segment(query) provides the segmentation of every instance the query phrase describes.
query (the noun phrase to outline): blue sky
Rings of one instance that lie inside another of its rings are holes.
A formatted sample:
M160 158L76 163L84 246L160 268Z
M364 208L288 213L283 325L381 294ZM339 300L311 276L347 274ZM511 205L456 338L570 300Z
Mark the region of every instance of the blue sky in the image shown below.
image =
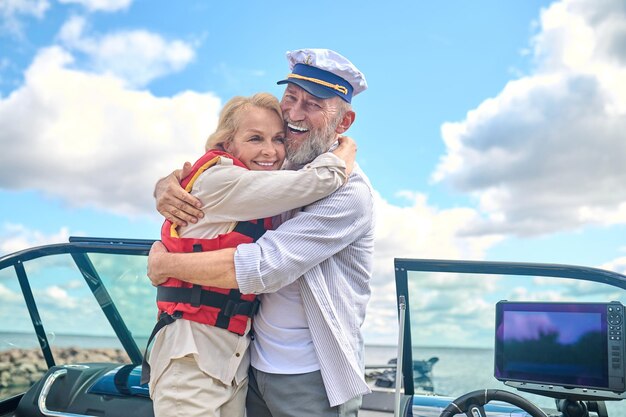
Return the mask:
M312 3L114 0L0 0L0 239L0 255L37 244L65 241L69 235L157 238L161 221L154 211L152 191L155 180L201 154L206 136L213 130L220 107L229 97L264 91L280 96L283 88L274 84L288 73L285 51L305 47L329 47L348 57L367 77L369 89L353 100L358 119L348 133L359 143L358 160L378 193L377 247L371 315L390 307L394 257L507 260L581 264L626 272L626 5L622 0L517 0L356 2L319 1ZM366 331L374 341L381 333L372 325Z

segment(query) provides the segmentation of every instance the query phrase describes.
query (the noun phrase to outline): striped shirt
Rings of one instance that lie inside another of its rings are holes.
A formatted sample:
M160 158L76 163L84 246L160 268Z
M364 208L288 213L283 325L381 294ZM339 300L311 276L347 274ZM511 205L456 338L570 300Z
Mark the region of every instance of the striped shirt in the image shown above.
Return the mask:
M264 236L255 243L238 246L235 256L236 275L240 290L244 293L273 293L298 280L307 323L303 323L303 327L309 327L329 402L333 407L370 391L364 379L363 340L360 328L364 320L366 308L370 295L370 281L372 269L374 238L374 198L370 182L356 164L347 184L329 196L288 215L289 219L275 230L266 232Z

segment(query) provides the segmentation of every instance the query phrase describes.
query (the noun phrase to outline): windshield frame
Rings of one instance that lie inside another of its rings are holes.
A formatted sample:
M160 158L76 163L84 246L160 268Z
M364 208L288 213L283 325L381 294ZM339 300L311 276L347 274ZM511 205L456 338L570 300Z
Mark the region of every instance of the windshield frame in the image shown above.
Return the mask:
M440 272L470 274L532 276L563 278L601 283L620 288L626 290L626 276L618 273L601 269L574 265L493 261L480 261L458 260L394 258L396 293L399 313L401 296L405 299L404 326L401 330L403 342L402 351L402 372L404 391L405 395L413 396L415 392L413 377L413 355L412 348L409 285L409 272Z

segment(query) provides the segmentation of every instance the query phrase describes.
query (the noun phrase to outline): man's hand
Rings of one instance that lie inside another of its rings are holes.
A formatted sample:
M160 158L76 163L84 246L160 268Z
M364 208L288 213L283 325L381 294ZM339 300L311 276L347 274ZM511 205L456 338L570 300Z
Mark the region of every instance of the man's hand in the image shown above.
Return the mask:
M354 140L347 136L339 136L338 139L339 145L333 152L336 156L344 160L346 164L346 173L349 177L353 169L357 151L357 146Z
M180 181L188 175L191 171L192 165L187 161L181 170L176 170L166 177L158 181L155 187L154 195L156 200L156 207L159 213L172 222L179 226L186 226L188 222L195 223L205 215L200 209L201 202L183 189L180 185Z
M160 267L164 258L168 252L166 248L161 241L155 241L150 250L148 258L147 270L147 274L151 281L154 286L157 286L167 281L168 277L159 272L161 268Z

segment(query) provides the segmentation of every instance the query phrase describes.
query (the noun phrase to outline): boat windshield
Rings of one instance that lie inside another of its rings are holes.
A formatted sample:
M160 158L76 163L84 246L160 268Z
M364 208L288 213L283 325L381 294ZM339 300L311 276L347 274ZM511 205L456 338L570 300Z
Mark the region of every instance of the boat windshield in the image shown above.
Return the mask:
M432 394L454 398L476 390L499 389L510 391L522 396L539 406L555 410L555 400L545 396L522 392L496 379L494 375L494 356L496 305L500 301L588 302L601 303L618 301L626 305L625 276L595 269L553 265L484 262L395 259L397 294L406 298L404 362L403 367L405 389L416 394L413 404L432 403ZM626 401L605 401L610 415L626 415ZM569 323L574 327L580 323Z
M148 282L146 276L146 255L152 241L131 240L115 241L92 239L87 241L77 238L69 244L52 245L11 255L0 259L0 361L0 400L11 397L38 381L50 366L71 363L91 362L140 363L148 337L154 325L156 312L154 303L156 291Z

